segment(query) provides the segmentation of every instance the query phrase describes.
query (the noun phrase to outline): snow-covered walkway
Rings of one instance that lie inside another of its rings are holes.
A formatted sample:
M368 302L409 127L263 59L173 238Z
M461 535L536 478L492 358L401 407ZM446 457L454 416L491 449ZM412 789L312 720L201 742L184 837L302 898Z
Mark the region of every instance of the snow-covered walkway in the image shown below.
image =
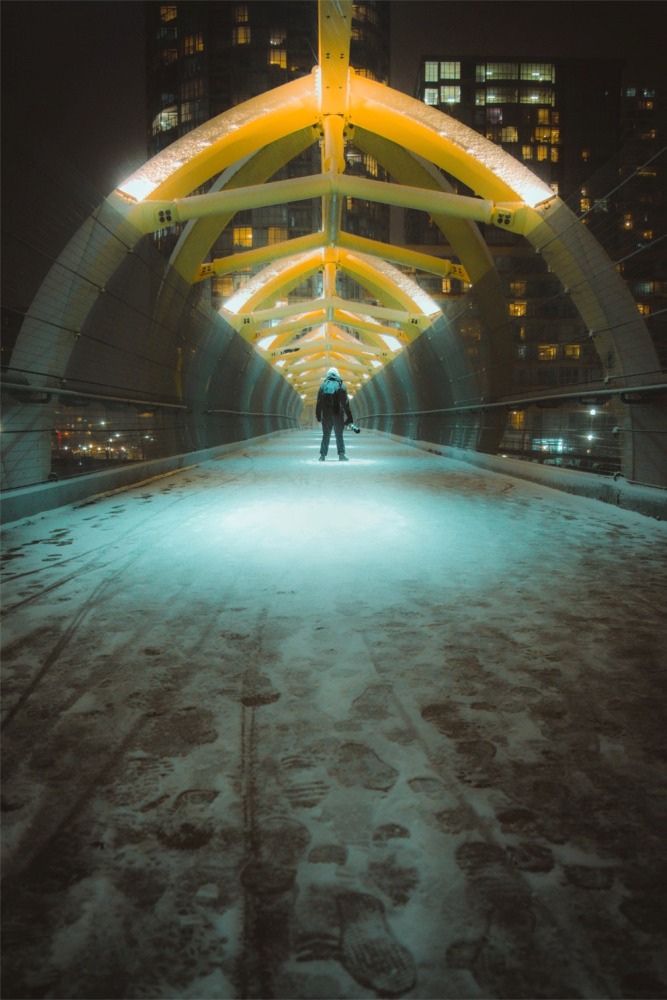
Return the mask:
M103 498L10 524L3 533L3 637L4 997L86 998L659 997L667 996L666 593L667 525L628 511L457 463L368 433L349 439L350 463L317 463L318 433L302 430Z

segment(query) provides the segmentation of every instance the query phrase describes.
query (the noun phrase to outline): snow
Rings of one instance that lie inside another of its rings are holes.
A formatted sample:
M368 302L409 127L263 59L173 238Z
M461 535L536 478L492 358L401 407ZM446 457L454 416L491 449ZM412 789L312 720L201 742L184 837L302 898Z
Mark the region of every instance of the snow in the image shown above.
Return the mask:
M319 434L313 430L290 433L132 488L15 522L3 530L4 906L4 996L81 997L605 997L665 995L665 586L666 524L630 511L477 468L365 432L348 441L349 463L317 462Z

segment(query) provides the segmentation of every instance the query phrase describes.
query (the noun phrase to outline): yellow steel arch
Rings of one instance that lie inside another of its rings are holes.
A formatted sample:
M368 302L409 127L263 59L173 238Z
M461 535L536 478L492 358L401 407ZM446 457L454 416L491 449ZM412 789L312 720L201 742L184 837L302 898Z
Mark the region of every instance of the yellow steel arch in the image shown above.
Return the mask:
M549 244L554 269L568 287L579 282L587 288L577 305L590 328L605 331L610 325L607 289L590 277L590 259L601 252L588 232L569 233L573 217L546 184L499 147L466 126L431 107L359 75L349 65L352 4L349 0L319 0L319 61L311 74L227 111L171 145L124 182L109 200L139 232L148 233L179 222L185 226L170 263L190 283L248 267L259 270L247 295L232 297L224 306L224 316L255 345L265 341L267 326L280 329L282 350L292 349L300 337L300 314L315 313L321 328L322 345L330 342L332 323L368 336L367 345L379 347L376 331L364 327L378 322L403 342L430 325L438 314L433 305L424 303L394 265L486 283L481 309L488 331L507 328L504 302L489 253L474 223L490 223L523 235L537 247ZM341 204L347 197L424 210L445 233L460 260L454 263L365 240L341 230ZM239 210L307 199L322 199L322 230L299 241L255 249L220 260L206 259L217 236ZM347 174L344 147L351 141L377 158L397 182L389 184ZM321 149L321 173L310 177L271 181L277 170L314 141ZM509 342L500 335L489 347L498 375L481 391L496 398L507 389ZM629 295L620 299L635 354L651 355L650 339ZM352 275L368 294L366 301L342 301L335 294L337 269ZM321 301L299 302L294 290L318 268L323 272ZM623 343L604 331L599 344L623 373L626 365ZM460 197L447 188L440 171L457 177L475 193L475 197ZM220 174L206 195L191 193ZM293 373L282 355L279 366L287 374ZM320 344L322 366L330 355ZM345 340L338 337L338 347L345 357Z

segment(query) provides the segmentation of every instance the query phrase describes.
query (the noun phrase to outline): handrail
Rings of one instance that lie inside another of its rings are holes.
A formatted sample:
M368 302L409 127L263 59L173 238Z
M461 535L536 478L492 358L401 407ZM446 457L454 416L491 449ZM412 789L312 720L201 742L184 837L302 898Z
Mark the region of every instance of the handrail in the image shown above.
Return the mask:
M188 406L184 404L179 404L113 396L83 391L73 390L56 387L48 387L32 384L15 383L0 381L0 390L31 393L43 393L48 395L69 396L111 402L125 403L150 407L187 410Z
M298 422L298 417L282 413L259 411L240 411L228 409L207 409L203 411L206 414L228 414L242 416L266 416L279 417Z
M667 392L667 382L655 385L628 387L621 387L613 389L593 389L586 391L538 396L520 399L491 402L480 402L473 404L464 404L451 407L425 410L387 411L364 414L359 416L360 421L378 416L410 416L432 414L442 414L502 408L511 409L519 409L529 405L556 400L563 401L574 399L598 398L602 396L623 396L633 394Z

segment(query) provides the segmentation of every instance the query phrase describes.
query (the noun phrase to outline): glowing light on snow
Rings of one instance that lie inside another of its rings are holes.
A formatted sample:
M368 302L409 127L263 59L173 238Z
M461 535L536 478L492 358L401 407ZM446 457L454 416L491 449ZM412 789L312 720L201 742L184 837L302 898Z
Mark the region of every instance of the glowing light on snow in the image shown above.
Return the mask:
M157 186L157 182L146 177L134 175L121 184L118 189L121 192L136 201L140 201L148 197Z

